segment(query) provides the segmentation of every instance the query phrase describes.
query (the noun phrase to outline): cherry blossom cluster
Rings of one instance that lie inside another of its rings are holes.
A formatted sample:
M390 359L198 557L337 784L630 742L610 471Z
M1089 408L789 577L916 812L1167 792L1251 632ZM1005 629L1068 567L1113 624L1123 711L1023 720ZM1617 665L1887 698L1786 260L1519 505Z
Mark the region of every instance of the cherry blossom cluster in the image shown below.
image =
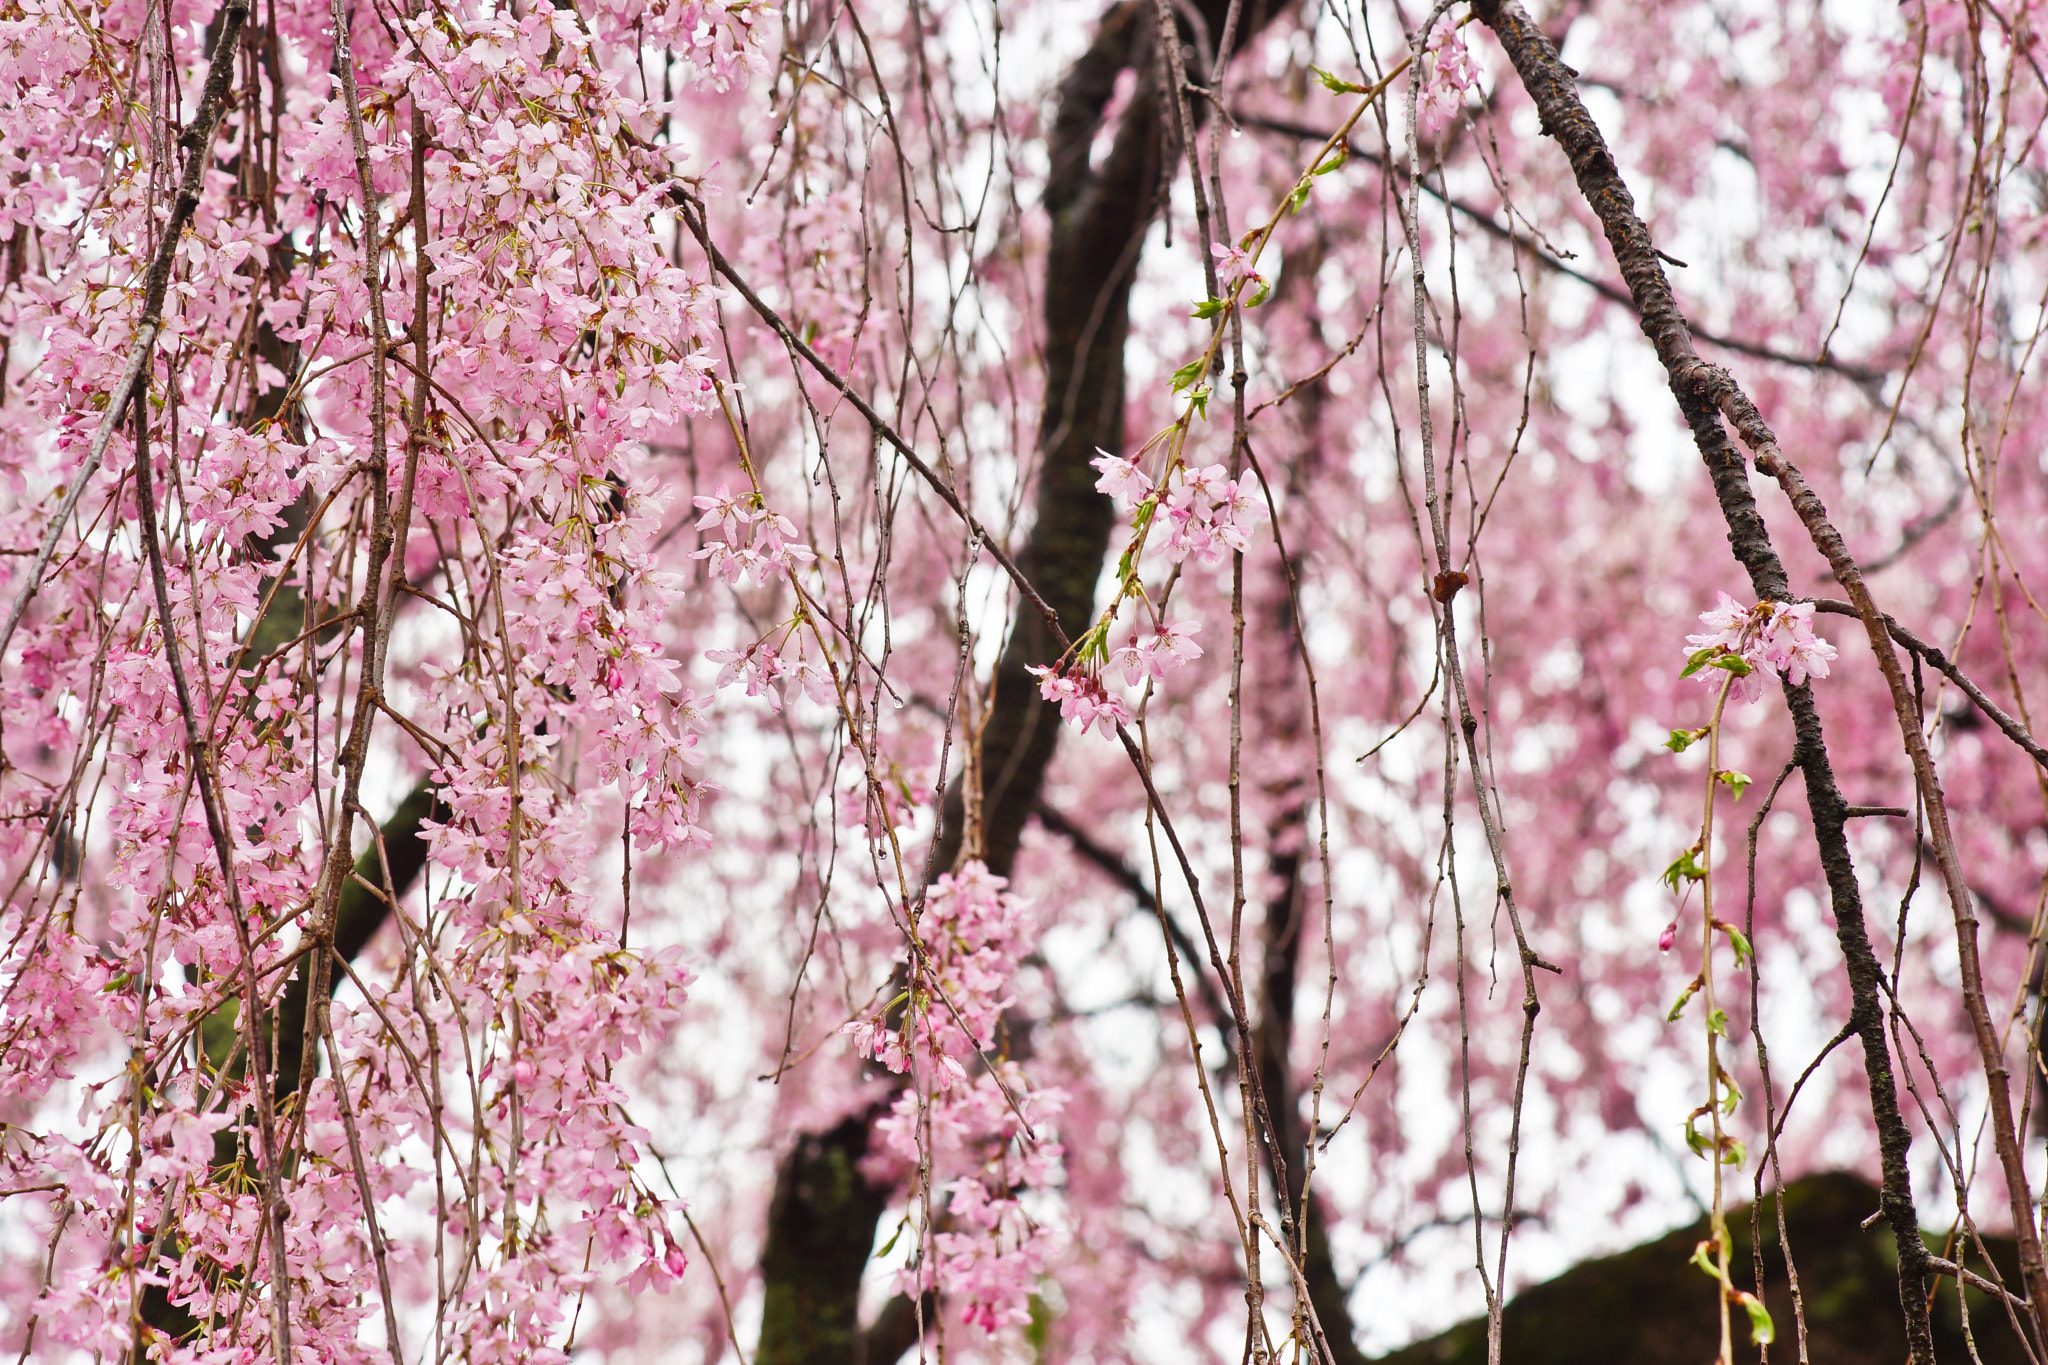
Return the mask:
M1248 533L1265 513L1249 479L1231 479L1221 464L1198 468L1175 462L1168 471L1163 490L1134 462L1101 451L1092 464L1099 472L1096 488L1130 505L1138 539L1124 558L1127 572L1153 526L1165 525L1168 555L1177 563L1191 554L1211 566L1249 547ZM1030 667L1044 699L1059 706L1062 718L1085 732L1099 725L1107 733L1133 720L1133 707L1105 685L1104 667L1118 671L1129 686L1151 685L1204 653L1192 637L1201 631L1199 621L1166 621L1152 611L1150 631L1134 620L1122 644L1111 651L1108 640L1124 601L1146 602L1133 573L1112 608L1076 646L1069 657L1055 665Z
M1811 603L1762 602L1747 607L1723 591L1716 608L1701 613L1699 619L1706 630L1686 637L1694 665L1716 658L1738 659L1746 670L1738 673L1730 697L1739 702L1752 702L1761 696L1763 675L1774 670L1794 686L1829 676L1831 662L1839 656L1833 646L1813 633L1814 607ZM1719 682L1703 671L1702 679Z
M1035 1197L1058 1186L1064 1152L1051 1127L1066 1103L1058 1088L1031 1089L1020 1066L1007 1060L996 1063L971 1083L954 1085L922 1102L914 1091L906 1091L877 1126L888 1150L910 1163L929 1156L935 1190L944 1194L942 1214L935 1206L937 1229L923 1255L900 1274L900 1289L909 1295L936 1289L945 1303L957 1307L960 1320L989 1334L1030 1325L1030 1299L1037 1291L1049 1257L1062 1243L1061 1230L1044 1211L1047 1201Z
M1026 904L1006 891L1006 879L992 875L979 860L971 860L957 873L942 873L931 885L917 920L918 951L914 957L911 988L878 1017L859 1018L842 1029L854 1037L858 1053L903 1074L915 1061L932 1065L941 1088L967 1075L959 1060L994 1045L997 1025L1010 1002L1009 983L1026 948L1030 925Z
M1156 511L1164 517L1169 555L1176 563L1192 555L1204 565L1219 565L1232 553L1248 549L1249 535L1264 517L1265 509L1250 478L1232 479L1220 463L1198 468L1177 461L1168 472L1163 491L1133 462L1103 452L1092 463L1100 473L1096 488L1132 505L1141 525Z
M1134 712L1125 700L1109 690L1100 667L1091 658L1061 666L1031 666L1026 671L1038 678L1041 697L1059 706L1062 719L1076 725L1083 734L1098 725L1106 734L1132 721ZM1108 655L1108 666L1120 672L1129 686L1136 687L1166 678L1169 672L1203 655L1201 647L1191 638L1202 628L1196 620L1162 623L1142 638L1134 625L1125 643Z
M670 250L679 147L637 66L650 41L712 85L759 67L759 0L528 10L457 4L352 27L370 185L366 196L326 2L264 6L284 75L229 106L173 276L143 393L166 612L138 533L134 420L100 430L137 336L138 287L185 150L149 131L190 111L207 66L205 19L120 2L80 18L35 4L0 16L0 165L14 168L0 226L34 231L45 274L0 298L6 334L36 348L36 364L8 368L0 415L0 607L26 606L0 660L0 860L18 893L0 914L0 1099L7 1107L0 1184L64 1192L41 1216L50 1251L31 1304L38 1352L132 1350L137 1297L154 1285L201 1330L172 1344L144 1319L145 1345L162 1360L270 1359L283 1333L305 1359L358 1359L357 1336L431 1286L450 1348L481 1360L558 1360L580 1294L613 1278L663 1288L684 1265L673 1201L652 1195L618 1073L680 1018L691 977L677 955L625 947L616 884L592 885L591 869L621 832L639 855L702 846L701 709L664 642L685 588L657 543L669 504L648 450L711 405L718 291ZM277 1112L262 1115L244 1029L252 978L268 1028L310 971L326 891L357 857L375 896L382 858L366 819L395 796L345 777L356 732L379 770L433 792L424 888L398 888L380 935L305 1036L263 1038L267 1075ZM786 523L750 512L728 539L741 566L799 559ZM175 645L220 817L216 844L169 655ZM32 552L82 483L46 568ZM137 119L130 94L169 87L171 107ZM283 1224L262 1216L273 1180Z
M1062 719L1075 725L1084 734L1097 725L1107 734L1132 721L1134 713L1126 702L1107 688L1098 669L1077 663L1059 666L1030 666L1027 671L1039 679L1040 694L1047 701L1058 705Z
M1433 29L1426 45L1430 65L1418 96L1418 108L1423 127L1434 130L1443 126L1463 107L1465 93L1476 85L1477 70L1457 24L1444 22Z
M1059 1233L1025 1208L1031 1196L1057 1185L1062 1151L1050 1128L1066 1101L1058 1089L1034 1089L1015 1060L993 1056L1019 958L1029 949L1032 918L1024 904L978 861L969 861L958 874L943 874L932 884L917 922L919 948L897 1024L875 1017L848 1025L860 1054L912 1079L877 1126L886 1148L911 1165L930 1162L932 1190L944 1198L928 1243L902 1276L905 1293L936 1289L967 1323L991 1334L1030 1323L1029 1301Z
M816 559L815 552L801 540L792 520L767 508L757 494L733 495L723 483L714 494L697 496L693 502L702 513L697 522L698 529L719 528L724 539L710 542L694 556L707 561L712 575L736 587L750 575L760 584L791 573Z
M781 712L793 689L821 706L832 707L838 702L830 663L812 656L818 651L800 619L794 617L745 649L727 648L704 651L706 658L721 665L715 684L720 689L744 679L746 696L765 696L774 710Z

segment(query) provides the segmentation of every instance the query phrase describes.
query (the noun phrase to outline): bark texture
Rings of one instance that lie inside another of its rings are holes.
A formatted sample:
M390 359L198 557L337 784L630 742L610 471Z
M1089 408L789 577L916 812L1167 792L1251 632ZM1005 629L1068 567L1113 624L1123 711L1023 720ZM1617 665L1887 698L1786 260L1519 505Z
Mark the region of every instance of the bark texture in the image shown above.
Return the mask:
M1785 600L1791 596L1789 582L1751 493L1744 458L1730 441L1704 377L1712 370L1698 356L1651 239L1609 149L1577 91L1573 73L1517 0L1475 0L1474 13L1498 35L1548 134L1565 150L1583 195L1601 222L1644 332L1654 346L1710 476L1733 552L1760 599ZM1803 773L1817 846L1852 995L1851 1025L1861 1045L1881 1154L1883 1212L1899 1246L1898 1281L1910 1358L1918 1365L1931 1365L1933 1354L1926 1289L1930 1272L1906 1167L1911 1134L1902 1118L1880 999L1882 970L1870 942L1858 883L1844 834L1848 808L1834 776L1817 710L1808 686L1784 686L1795 734L1795 760Z

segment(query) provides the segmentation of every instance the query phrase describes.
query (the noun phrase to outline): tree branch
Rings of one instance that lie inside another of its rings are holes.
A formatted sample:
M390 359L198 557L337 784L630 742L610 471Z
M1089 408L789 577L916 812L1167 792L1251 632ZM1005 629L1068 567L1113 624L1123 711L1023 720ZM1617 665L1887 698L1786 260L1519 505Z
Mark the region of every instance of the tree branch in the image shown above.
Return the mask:
M2023 724L2000 708L1938 647L1922 639L1886 614L1883 621L1891 637L1953 682L1978 709L2039 765L2048 769L2048 753ZM1818 612L1860 618L1861 613L1851 604L1830 599L1812 599Z
M1516 0L1474 0L1474 11L1499 37L1548 134L1558 141L1570 159L1578 185L1601 223L1630 293L1631 302L1669 377L1671 388L1709 472L1733 551L1761 599L1789 600L1789 582L1750 491L1742 457L1729 442L1716 407L1695 381L1706 366L1698 357L1651 240L1610 152L1555 48ZM1926 1285L1933 1271L1921 1238L1906 1160L1912 1138L1900 1112L1880 998L1881 968L1873 952L1844 831L1846 806L1835 780L1817 710L1808 687L1783 685L1795 732L1795 759L1801 767L1852 996L1851 1023L1862 1045L1883 1174L1882 1208L1899 1247L1899 1288L1910 1356L1915 1365L1933 1365Z
M48 527L27 576L0 631L1 659L31 599L37 595L61 534L98 469L112 435L119 428L146 369L159 331L172 268L185 230L198 205L205 171L212 161L212 149L233 74L234 57L248 12L248 0L227 0L210 59L199 109L177 142L187 153L179 188L143 282L144 303L130 351L83 464L72 477L70 490ZM4 751L0 751L0 768L5 768Z
M1576 268L1534 240L1475 205L1445 193L1425 178L1421 187L1424 193L1473 223L1478 229L1527 253L1544 268L1583 285L1613 303L1633 308L1633 300L1625 290ZM1864 388L1882 383L1887 371L1835 359L1799 356L1758 343L1694 327L1693 338L1733 352L1777 364L1836 374ZM1316 144L1328 140L1329 133L1287 120L1238 112L1231 117L1244 126ZM1387 170L1384 159L1368 147L1347 140L1347 157ZM1405 169L1396 164L1391 171L1398 183L1407 181Z

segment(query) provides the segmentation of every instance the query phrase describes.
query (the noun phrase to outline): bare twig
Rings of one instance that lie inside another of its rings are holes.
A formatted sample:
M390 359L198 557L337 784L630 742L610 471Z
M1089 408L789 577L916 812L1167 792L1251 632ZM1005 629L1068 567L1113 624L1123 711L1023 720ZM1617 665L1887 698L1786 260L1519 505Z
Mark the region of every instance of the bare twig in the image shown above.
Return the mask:
M1699 359L1652 242L1603 137L1577 92L1575 77L1518 0L1475 0L1474 13L1498 35L1547 132L1566 151L1581 192L1601 221L1645 333L1654 346L1705 463L1737 557L1760 599L1790 599L1790 583L1750 491L1742 458L1730 443L1713 402L1695 381L1711 368ZM1872 948L1844 830L1845 810L1809 686L1787 686L1783 689L1794 725L1796 759L1800 765L1852 995L1851 1023L1862 1044L1883 1173L1882 1207L1899 1247L1900 1295L1912 1365L1933 1365L1933 1347L1924 1288L1929 1268L1906 1160L1912 1138L1900 1110L1880 997L1882 972Z
M1933 667L1957 686L1976 707L2039 765L2048 770L2048 749L2036 741L2026 726L2003 710L1938 647L1926 641L1886 614L1882 619L1891 638ZM1851 604L1828 599L1812 599L1817 612L1861 618L1861 613Z

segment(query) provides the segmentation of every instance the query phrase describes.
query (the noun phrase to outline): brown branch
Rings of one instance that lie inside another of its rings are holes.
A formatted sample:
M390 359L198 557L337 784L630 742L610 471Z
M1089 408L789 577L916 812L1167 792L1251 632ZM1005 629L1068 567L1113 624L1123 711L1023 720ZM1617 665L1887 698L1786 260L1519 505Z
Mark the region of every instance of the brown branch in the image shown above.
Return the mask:
M29 572L0 632L0 658L4 653L31 599L37 594L61 534L98 470L109 441L122 422L147 366L162 323L163 308L177 251L199 201L204 173L212 161L212 149L229 90L239 38L248 13L248 0L228 0L224 7L197 113L177 141L187 156L179 187L143 283L144 303L130 351L85 461L72 477L70 490L48 527Z
M1644 331L1655 347L1711 478L1733 551L1760 599L1789 600L1790 584L1751 494L1742 457L1729 442L1714 403L1695 381L1708 367L1699 360L1649 234L1598 128L1578 95L1572 73L1517 0L1474 0L1475 14L1497 34L1539 114L1543 130L1559 142L1570 160L1580 189L1602 224ZM1795 758L1803 771L1820 859L1829 890L1852 997L1850 1021L1862 1045L1883 1174L1882 1210L1899 1246L1899 1287L1909 1352L1914 1365L1932 1365L1933 1349L1925 1286L1932 1271L1921 1236L1906 1162L1912 1136L1901 1115L1880 997L1882 971L1872 948L1844 828L1846 813L1809 686L1783 687L1795 732Z
M1876 606L1859 567L1817 495L1782 450L1758 411L1730 375L1705 365L1697 384L1712 396L1754 452L1757 469L1776 478L1857 611L1892 698L1895 716L1913 770L1927 828L1954 917L1963 1000L1986 1076L1994 1148L2006 1182L2023 1279L2036 1332L2048 1340L2048 1268L2044 1266L2001 1036L1985 996L1974 906L1935 767L1923 733L1918 703L1899 663L1885 616Z
M1146 229L1157 211L1163 158L1161 113L1147 0L1124 0L1108 9L1091 45L1064 77L1048 142L1050 170L1042 202L1051 222L1043 296L1045 385L1037 443L1039 459L1030 531L1013 561L944 481L844 378L832 371L742 279L713 244L701 203L679 192L683 221L713 265L801 363L825 379L958 515L1008 575L1025 603L997 666L971 772L979 778L979 802L970 804L959 781L947 792L932 866L945 872L965 853L1008 876L1058 742L1060 722L1026 669L1058 660L1072 631L1094 618L1096 589L1116 520L1113 503L1095 488L1095 449L1122 447L1129 295ZM868 1248L881 1210L858 1183L824 1179L867 1143L866 1126L849 1123L828 1134L805 1136L778 1176L775 1206L763 1254L764 1316L755 1365L843 1365L857 1345L867 1365L889 1365L889 1352L908 1350L925 1325L912 1300L894 1301L871 1333L850 1335ZM1092 166L1090 153L1126 68L1139 74L1139 89L1118 120L1107 158ZM803 1254L828 1229L861 1247L860 1259ZM1277 5L1246 4L1241 26L1247 37L1273 19ZM1225 27L1225 0L1202 0L1203 18L1213 31Z
M678 188L671 193L681 216L715 271L726 278L761 319L775 332L784 345L829 383L867 421L873 432L887 442L965 523L978 543L984 545L1021 594L1042 616L1048 629L1064 644L1056 614L995 536L969 511L952 485L938 474L872 405L791 329L781 315L754 290L713 242L701 201Z
M1882 617L1886 628L1893 639L1953 682L1976 707L2039 765L2048 769L2048 750L2035 740L2026 726L2000 708L1938 647L1922 639L1887 614ZM1858 610L1851 604L1828 599L1814 599L1813 604L1820 613L1860 617Z
M1045 828L1062 836L1085 861L1094 866L1135 898L1140 909L1148 913L1158 913L1158 902L1146 879L1112 850L1099 843L1085 829L1042 800L1035 804L1033 814ZM1217 1031L1224 1056L1218 1070L1227 1075L1236 1066L1234 1041L1228 1027L1231 1017L1208 974L1196 972L1195 987ZM1179 921L1170 915L1162 915L1167 933L1181 956L1198 962L1202 954Z
M1108 160L1092 169L1088 154L1126 67L1145 69L1141 0L1124 0L1107 13L1091 45L1063 80L1050 142L1051 172L1043 202L1053 221L1044 296L1046 390L1042 401L1033 527L1014 560L972 515L952 487L851 386L805 344L717 251L700 202L678 192L683 221L711 262L798 360L825 379L956 513L1008 574L1024 603L996 670L989 707L968 772L980 776L980 801L970 807L959 781L946 793L932 866L946 872L968 848L998 874L1007 875L1058 739L1059 715L1047 707L1026 667L1054 661L1067 647L1066 628L1088 621L1114 521L1111 501L1094 488L1093 448L1121 446L1129 288L1155 202L1160 137L1149 80L1123 113ZM858 1298L875 1228L893 1190L872 1188L858 1172L858 1160L869 1144L872 1114L852 1118L826 1133L804 1135L779 1170L761 1263L765 1303L755 1365L843 1365L859 1351L869 1365L887 1365L920 1337L926 1323L908 1298L887 1310L871 1336L858 1331ZM970 831L967 811L981 816Z
M1579 270L1535 240L1495 218L1490 212L1445 192L1425 178L1421 187L1424 193L1466 219L1482 231L1525 252L1546 269L1585 286L1611 302L1633 308L1633 300L1624 289ZM1781 365L1836 374L1864 388L1883 382L1887 371L1827 357L1819 358L1799 356L1756 342L1693 327L1692 337L1726 350ZM1329 133L1287 120L1239 112L1232 117L1248 127L1304 141L1321 142L1328 140ZM1348 140L1345 145L1348 157L1387 170L1384 159L1369 148ZM1407 181L1406 170L1397 164L1391 170L1397 182Z
M273 1343L281 1360L290 1358L290 1278L284 1251L284 1221L288 1212L282 1191L274 1106L265 1078L269 1071L253 947L240 894L227 824L213 776L210 751L200 731L182 659L157 525L145 385L134 391L144 400L131 405L135 416L134 465L138 527L153 588L163 646L186 737L186 760L197 787L221 878L223 899L235 930L243 977L242 1039L249 1052L259 1139L259 1166L264 1229L276 1224L269 1238L273 1284ZM225 31L216 49L233 47Z
M371 531L364 591L356 613L364 628L364 646L350 732L342 752L342 793L336 804L310 930L316 943L331 948L341 895L348 880L355 812L359 809L361 779L376 716L380 708L391 618L384 605L384 575L394 539L387 474L387 354L390 346L381 282L380 201L374 185L351 47L352 24L345 0L332 0L335 74L342 91L362 199L364 276L372 344L368 480L372 497ZM309 1007L303 1022L298 1088L302 1091L312 1082L332 979L332 961L323 950L308 963ZM409 443L407 487L417 466L418 448L415 440Z

